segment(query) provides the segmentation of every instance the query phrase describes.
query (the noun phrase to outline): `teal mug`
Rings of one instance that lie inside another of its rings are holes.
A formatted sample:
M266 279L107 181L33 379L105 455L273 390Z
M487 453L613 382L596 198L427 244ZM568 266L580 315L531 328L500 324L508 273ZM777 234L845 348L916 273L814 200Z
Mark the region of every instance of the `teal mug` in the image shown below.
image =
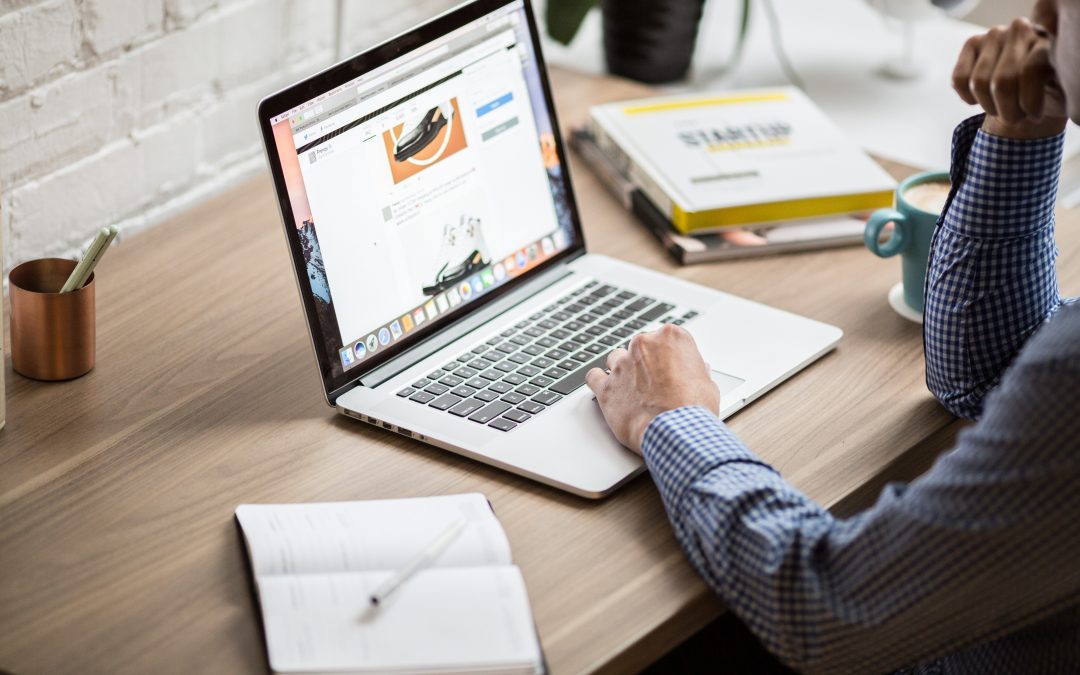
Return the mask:
M907 308L921 317L924 307L924 290L930 245L939 215L944 207L950 188L949 172L928 172L912 176L902 182L896 192L895 209L879 209L872 214L866 225L863 241L869 250L879 257L886 258L897 255L902 256L902 301ZM894 230L888 240L881 242L882 229L891 221Z

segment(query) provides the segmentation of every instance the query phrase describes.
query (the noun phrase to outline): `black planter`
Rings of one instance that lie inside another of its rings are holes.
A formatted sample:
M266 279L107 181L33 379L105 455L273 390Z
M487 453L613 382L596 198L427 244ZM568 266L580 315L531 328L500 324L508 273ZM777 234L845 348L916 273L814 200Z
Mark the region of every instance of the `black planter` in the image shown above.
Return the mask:
M664 83L682 79L689 69L705 0L601 0L603 23L603 41L607 66L611 73L648 83Z

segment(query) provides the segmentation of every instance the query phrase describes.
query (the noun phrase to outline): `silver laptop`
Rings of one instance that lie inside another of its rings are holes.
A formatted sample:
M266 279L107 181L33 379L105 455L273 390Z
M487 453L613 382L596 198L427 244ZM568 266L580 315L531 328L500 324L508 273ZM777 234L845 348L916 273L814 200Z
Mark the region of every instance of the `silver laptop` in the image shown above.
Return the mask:
M721 417L728 416L833 348L842 337L839 329L604 256L587 253L529 0L478 0L452 10L400 36L262 100L259 119L303 305L327 400L342 414L585 497L603 497L643 470L641 459L618 444L609 431L583 376L634 335L673 322L692 332L722 391Z

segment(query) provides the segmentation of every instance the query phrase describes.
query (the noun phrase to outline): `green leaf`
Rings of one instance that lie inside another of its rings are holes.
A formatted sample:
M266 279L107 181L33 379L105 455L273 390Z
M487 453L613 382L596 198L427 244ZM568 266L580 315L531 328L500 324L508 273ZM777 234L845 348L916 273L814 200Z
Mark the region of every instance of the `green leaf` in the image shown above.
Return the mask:
M588 11L597 4L599 0L548 0L545 13L548 33L556 41L565 45L569 44L579 29Z

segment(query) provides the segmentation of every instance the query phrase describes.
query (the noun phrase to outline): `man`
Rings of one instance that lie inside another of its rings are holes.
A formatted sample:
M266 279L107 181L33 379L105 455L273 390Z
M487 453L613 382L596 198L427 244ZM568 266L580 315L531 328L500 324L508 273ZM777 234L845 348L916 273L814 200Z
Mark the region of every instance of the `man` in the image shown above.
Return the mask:
M695 568L771 652L796 669L812 672L869 673L905 668L933 673L1080 673L1080 307L1059 298L1054 267L1053 212L1066 116L1080 122L1080 0L1039 0L1032 16L968 41L955 68L954 86L964 101L981 105L986 114L960 124L954 139L953 192L934 238L927 279L925 343L928 387L953 413L979 420L929 472L908 486L889 485L872 508L850 519L838 520L793 488L741 443L716 417L720 397L688 332L670 325L611 354L607 372L594 368L587 380L618 440L644 456L680 542Z

